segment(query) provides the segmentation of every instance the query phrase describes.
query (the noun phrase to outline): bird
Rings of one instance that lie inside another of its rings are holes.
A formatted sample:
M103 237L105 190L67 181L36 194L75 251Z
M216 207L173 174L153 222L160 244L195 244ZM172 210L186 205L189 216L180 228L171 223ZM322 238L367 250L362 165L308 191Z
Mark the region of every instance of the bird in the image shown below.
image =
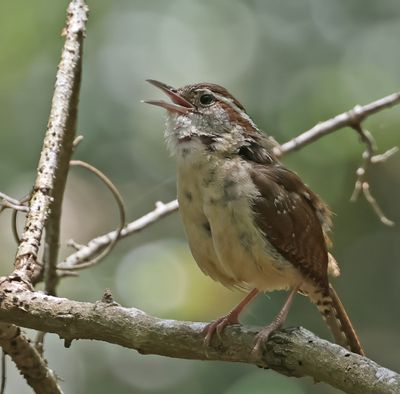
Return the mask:
M165 93L171 101L149 100L144 102L166 109L167 113L164 133L167 146L177 163L177 192L180 213L191 253L203 273L228 288L246 291L246 296L229 313L207 324L204 330L204 344L210 347L214 334L221 335L226 326L239 323L239 316L243 310L259 293L280 290L288 290L288 298L275 318L257 334L252 351L256 353L261 352L271 333L283 326L296 293L304 294L316 305L331 331L336 342L354 353L365 354L357 334L345 309L329 278L340 275L338 263L328 250L331 245L329 234L332 225L331 211L321 198L306 185L297 174L284 166L279 160L274 150L278 145L274 138L260 131L241 103L222 86L211 83L194 83L177 89L160 81L147 81Z

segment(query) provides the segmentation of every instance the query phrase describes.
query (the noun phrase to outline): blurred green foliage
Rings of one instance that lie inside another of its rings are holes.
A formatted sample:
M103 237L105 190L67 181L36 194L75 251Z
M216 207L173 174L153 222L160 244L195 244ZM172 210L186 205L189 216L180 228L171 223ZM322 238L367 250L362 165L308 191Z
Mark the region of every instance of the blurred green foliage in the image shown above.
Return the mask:
M140 99L160 97L144 80L154 78L178 86L193 82L208 81L222 84L238 97L259 126L283 142L321 121L359 104L366 103L398 90L400 85L400 4L398 0L332 0L265 1L259 0L153 0L89 1L91 12L85 46L84 68L78 132L85 137L75 156L97 166L114 180L125 198L129 218L133 219L151 210L157 200L167 201L175 197L175 170L162 141L163 112L140 104ZM341 264L343 274L335 284L358 330L369 356L387 367L400 370L399 348L400 313L398 309L400 274L399 227L389 228L381 225L365 200L352 205L349 199L363 148L352 130L346 129L325 138L286 158L285 162L300 174L330 205L335 213L334 252ZM56 69L63 41L60 34L64 21L67 1L2 1L0 8L0 190L16 197L24 195L31 187L49 111ZM101 265L81 274L80 278L63 280L58 294L75 299L94 301L100 298L105 287L111 288L116 299L126 306L135 306L165 318L209 320L228 311L241 295L224 289L201 274L188 251L178 215L173 215L120 244ZM64 350L58 337L47 335L45 352L50 364L63 379L62 385L67 393L223 393L231 394L286 393L333 393L338 392L322 384L314 385L310 379L295 380L245 365L175 360L153 356L141 356L132 351L101 343L75 341L70 349ZM79 169L72 169L65 198L62 232L62 257L70 253L65 244L70 237L81 243L117 225L117 216L112 199L97 180ZM369 177L373 192L389 217L400 222L400 160L398 156L370 170ZM400 109L396 108L376 115L366 122L382 151L400 143ZM324 337L330 337L316 310L304 297L298 297L289 317L288 325L303 325ZM262 325L269 321L279 308L285 294L275 293L257 299L242 318L246 323ZM9 226L9 212L0 216L0 274L10 272L15 249ZM29 388L10 366L8 380L8 392L29 393Z

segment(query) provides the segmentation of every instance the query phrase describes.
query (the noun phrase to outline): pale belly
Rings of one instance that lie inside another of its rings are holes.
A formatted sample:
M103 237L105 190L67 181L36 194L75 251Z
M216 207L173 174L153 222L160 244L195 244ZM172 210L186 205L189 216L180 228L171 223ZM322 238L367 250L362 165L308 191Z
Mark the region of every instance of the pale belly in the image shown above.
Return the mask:
M247 172L241 170L238 163L231 162L230 177L223 182L221 176L222 167L214 166L211 172L208 165L191 168L186 165L178 169L178 197L181 214L189 244L194 258L202 271L217 281L228 287L249 288L256 288L262 291L269 291L290 288L299 284L302 280L299 272L277 252L265 239L255 226L251 209L251 197L255 193L251 179L246 178Z

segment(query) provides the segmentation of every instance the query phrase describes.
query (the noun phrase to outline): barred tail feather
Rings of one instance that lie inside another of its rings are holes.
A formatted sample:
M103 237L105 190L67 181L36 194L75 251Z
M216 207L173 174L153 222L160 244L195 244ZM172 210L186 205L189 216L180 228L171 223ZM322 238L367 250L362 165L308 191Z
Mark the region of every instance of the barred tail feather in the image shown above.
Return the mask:
M336 343L348 349L353 352L361 355L365 355L363 348L344 307L339 297L331 284L329 287L329 295L324 296L315 302L319 310L331 331Z

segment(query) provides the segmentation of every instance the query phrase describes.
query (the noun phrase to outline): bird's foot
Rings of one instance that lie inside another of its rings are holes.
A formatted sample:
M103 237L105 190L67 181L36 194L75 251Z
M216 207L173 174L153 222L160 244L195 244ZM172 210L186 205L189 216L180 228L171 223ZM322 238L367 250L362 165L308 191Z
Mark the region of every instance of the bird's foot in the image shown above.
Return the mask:
M263 328L260 332L256 335L254 345L251 353L254 358L262 357L262 352L265 344L272 332L281 328L285 321L290 307L293 301L295 295L299 289L300 285L293 287L285 303L280 311L271 323Z
M230 313L225 316L223 316L207 324L203 330L203 334L205 334L204 340L204 344L207 348L210 346L212 339L215 333L217 334L218 338L220 338L222 333L226 326L236 324L240 324L236 313Z
M253 347L251 353L254 358L258 358L263 355L262 354L263 349L268 339L272 332L280 328L281 328L282 324L280 324L275 319L272 323L266 326L256 335Z

